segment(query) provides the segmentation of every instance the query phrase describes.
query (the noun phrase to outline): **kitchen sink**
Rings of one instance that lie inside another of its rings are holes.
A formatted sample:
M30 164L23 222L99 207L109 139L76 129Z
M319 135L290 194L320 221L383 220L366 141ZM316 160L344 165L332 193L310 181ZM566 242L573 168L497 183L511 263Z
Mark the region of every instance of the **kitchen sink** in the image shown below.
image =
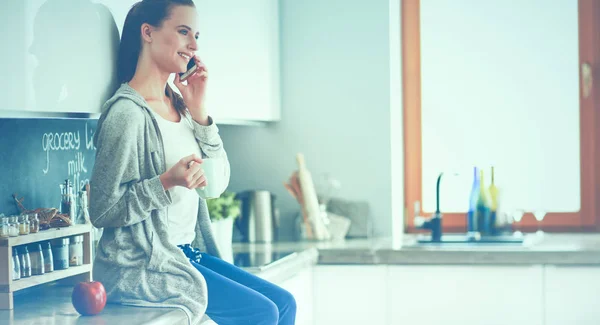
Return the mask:
M522 245L524 241L524 236L520 234L510 234L490 235L477 237L475 238L466 234L442 234L440 241L434 241L430 235L419 235L416 240L416 245L444 245L448 244L469 245Z

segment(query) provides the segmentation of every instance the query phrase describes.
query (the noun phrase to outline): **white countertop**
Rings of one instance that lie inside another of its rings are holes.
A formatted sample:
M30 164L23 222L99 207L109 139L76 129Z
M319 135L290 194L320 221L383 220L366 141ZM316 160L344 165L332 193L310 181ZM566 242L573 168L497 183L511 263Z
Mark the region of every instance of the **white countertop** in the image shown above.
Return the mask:
M304 268L316 264L487 264L575 264L600 265L600 234L545 234L543 238L533 237L524 245L421 245L415 244L416 235L406 234L401 242L395 243L389 238L358 239L330 242L287 242L268 244L252 244L234 243L233 250L237 253L246 253L246 259L268 259L262 262L274 262L268 258L274 252L297 252L262 268L252 267L244 268L248 271L275 283L281 282L291 277ZM36 324L68 325L73 324L121 324L125 321L127 325L188 325L184 313L177 309L165 309L134 307L108 304L100 314L92 317L81 317L74 309L70 301L71 287L62 287L54 285L46 285L25 290L15 295L15 309L11 311L0 311L0 323L17 325Z
M120 324L133 325L187 325L187 319L185 314L182 310L169 308L150 308L127 306L115 304L107 304L102 312L94 316L80 316L72 305L71 300L72 286L64 286L54 283L30 288L16 293L14 297L14 310L0 310L0 324L15 325L47 324L58 325L116 325ZM318 254L317 250L313 248L299 249L293 254L262 268L243 268L252 273L271 282L278 283L290 278L305 267L310 266L316 263ZM250 249L241 251L253 252L261 256L272 251L268 249ZM203 325L215 324L207 320Z

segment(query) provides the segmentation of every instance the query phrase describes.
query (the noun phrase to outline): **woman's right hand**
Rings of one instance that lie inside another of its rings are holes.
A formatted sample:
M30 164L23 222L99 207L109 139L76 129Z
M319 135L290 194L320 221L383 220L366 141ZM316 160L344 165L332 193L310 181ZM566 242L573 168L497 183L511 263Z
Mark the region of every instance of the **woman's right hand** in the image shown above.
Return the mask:
M169 189L176 186L181 186L189 189L193 189L200 186L204 183L206 183L204 172L201 166L202 162L203 162L201 158L194 154L189 156L182 158L177 164L173 165L170 169L160 176L161 181L165 190Z

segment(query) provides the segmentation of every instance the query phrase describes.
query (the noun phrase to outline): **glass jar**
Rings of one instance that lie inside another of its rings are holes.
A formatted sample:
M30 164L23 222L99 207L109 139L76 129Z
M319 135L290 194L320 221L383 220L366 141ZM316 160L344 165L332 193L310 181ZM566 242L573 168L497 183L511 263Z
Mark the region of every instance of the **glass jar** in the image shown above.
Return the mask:
M13 216L9 218L9 235L10 237L14 237L19 236L19 227L18 218L17 216Z
M9 226L8 217L3 217L1 218L0 219L0 238L8 238L9 236Z
M12 280L19 280L21 277L20 258L20 254L15 246L14 248L13 246L12 253Z
M30 277L31 275L31 261L27 246L19 246L18 249L20 253L21 278Z
M19 218L19 235L25 235L29 234L30 230L30 223L27 215L21 215Z
M35 213L31 213L33 214L29 214L28 218L29 218L30 225L29 230L30 228L30 233L37 233L39 230L39 222L38 215Z
M79 266L83 264L83 235L78 235L70 237L69 254L69 266Z
M44 260L44 269L46 273L52 272L54 269L53 260L53 256L51 248L51 245L49 241L46 241L41 244L42 248L42 253Z
M51 241L52 253L54 260L54 270L61 270L69 268L69 237L55 239Z
M28 247L30 253L31 265L31 273L33 276L37 275L41 275L45 273L44 266L44 261L42 253L41 244L39 243L33 243L35 244L30 244Z

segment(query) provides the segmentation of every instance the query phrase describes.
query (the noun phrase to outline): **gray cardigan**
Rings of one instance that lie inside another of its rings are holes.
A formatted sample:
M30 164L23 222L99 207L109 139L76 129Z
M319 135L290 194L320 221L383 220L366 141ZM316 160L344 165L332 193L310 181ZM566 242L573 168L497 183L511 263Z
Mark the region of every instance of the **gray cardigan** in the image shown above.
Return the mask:
M97 148L96 158L90 182L90 216L93 226L104 229L98 245L93 266L93 277L105 286L109 302L141 306L182 308L186 313L190 324L198 324L205 312L207 305L207 289L205 279L189 262L181 250L168 241L167 228L167 211L171 201L169 192L164 189L158 177L166 171L162 138L155 119L143 97L127 84L122 84L113 97L105 103L94 137L94 143ZM203 126L193 121L195 137L204 157L224 157L227 162L227 184L229 180L229 163L216 125L211 121L210 126ZM199 198L199 205L194 246L212 255L220 256L212 235L206 202Z

